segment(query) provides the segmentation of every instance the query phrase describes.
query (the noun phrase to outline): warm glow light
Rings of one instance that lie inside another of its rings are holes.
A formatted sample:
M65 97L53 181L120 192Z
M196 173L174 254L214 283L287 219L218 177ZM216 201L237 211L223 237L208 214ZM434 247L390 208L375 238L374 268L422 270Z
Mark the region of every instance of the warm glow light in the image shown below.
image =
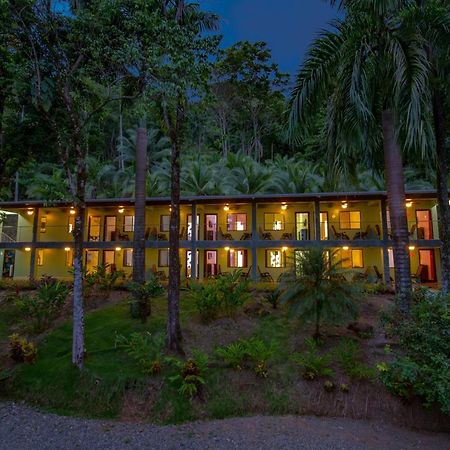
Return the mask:
M25 247L25 249L23 249L27 252L30 252L31 250L31 248L29 247Z
M76 212L74 208L72 206L69 212L69 214L74 215L75 215Z
M344 201L343 203L342 201L342 208L345 209L348 207L348 203Z
M343 248L342 246L343 250L347 251L348 249L349 251L349 247L347 246L343 246Z
M34 209L30 208L28 208L27 213L29 215L33 215L34 211Z
M71 251L70 250L70 247L66 247L63 249L67 252Z
M410 251L411 251L415 250L415 246L411 245L408 247Z
M226 204L223 208L224 211L229 211L229 209L230 209L228 204Z
M412 201L407 201L405 205L406 205L407 208L410 208L412 205L413 204Z
M118 211L120 214L124 213L124 207L123 206L119 206Z
M282 247L282 251L285 252L288 250L288 247Z
M234 251L234 249L230 249L230 252L233 253Z
M116 251L120 251L123 249L120 247L116 247L115 249Z
M287 204L285 203L283 203L281 207L282 210L286 210L287 208Z
M229 251L230 250L230 246L229 248L228 246L224 248L226 250L224 251Z

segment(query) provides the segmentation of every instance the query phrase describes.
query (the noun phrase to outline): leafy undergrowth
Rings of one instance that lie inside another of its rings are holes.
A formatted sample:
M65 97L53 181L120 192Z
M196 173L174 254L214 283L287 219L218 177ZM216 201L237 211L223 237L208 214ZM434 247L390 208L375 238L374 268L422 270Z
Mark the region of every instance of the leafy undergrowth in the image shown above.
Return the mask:
M181 295L181 317L187 355L191 358L196 348L209 357L209 363L204 385L199 386L198 396L183 396L168 380L176 374L163 359L161 373L150 375L136 359L123 346L117 345L118 337L147 332L152 336L162 335L165 329L166 299L162 297L153 300L152 315L146 324L130 318L129 304L125 301L89 312L86 319L86 347L88 351L84 370L81 375L71 364L71 349L72 331L70 320L56 327L38 344L38 356L35 364L23 364L16 366L11 380L3 391L3 395L15 400L21 399L52 412L92 418L113 418L144 421L162 424L260 414L273 415L311 413L322 415L340 415L339 408L354 412L367 410L367 404L378 405L380 415L385 412L386 405L395 400L372 376L374 362L369 369L367 361L374 359L369 350L370 339L363 340L355 338L345 328L325 330L330 332L321 346L313 347L304 339L311 335L311 330L288 318L283 308L274 311L269 306L265 314L251 317L241 312L233 319L221 317L208 325L202 323L188 295ZM227 359L219 358L218 348L225 349L237 341L248 347L240 364L226 363ZM331 370L319 370L316 378L311 381L303 376L307 367L317 367L317 360L324 361ZM295 354L305 355L304 359L296 360ZM398 415L407 415L400 409ZM333 388L329 393L330 382Z

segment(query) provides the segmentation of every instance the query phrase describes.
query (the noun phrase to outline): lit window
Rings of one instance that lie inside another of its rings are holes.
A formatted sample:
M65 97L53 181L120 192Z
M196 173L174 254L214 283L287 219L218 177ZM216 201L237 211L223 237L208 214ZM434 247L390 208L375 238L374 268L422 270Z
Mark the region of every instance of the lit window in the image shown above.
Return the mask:
M123 256L123 266L126 267L132 267L133 265L133 249L124 249ZM134 216L129 216L132 217Z
M363 255L363 249L352 249L350 250L341 250L342 268L346 269L359 268L364 268Z
M161 215L160 218L160 231L163 232L169 232L170 228L170 215Z
M66 266L69 267L73 267L74 254L72 249L70 249L64 253L66 253Z
M45 233L46 232L47 218L46 216L42 216L40 220L40 231L41 233Z
M389 268L395 268L394 261L393 249L389 248L388 251L389 264Z
M124 220L123 231L126 232L133 232L134 230L134 222L135 218L134 215L126 215L125 217L124 215Z
M158 251L158 266L161 267L168 267L169 265L169 250L167 249L162 249Z
M75 221L75 217L73 215L69 215L68 220L68 233L73 233L74 229Z
M360 229L361 227L361 215L360 211L341 211L339 214L340 229L343 230L356 229Z
M228 251L228 267L231 268L243 268L247 267L247 250L237 249L232 249Z
M247 230L247 214L245 213L235 213L231 214L227 214L227 231L243 231Z
M38 249L37 252L37 266L43 266L44 262L44 250L42 249Z
M264 216L264 226L265 230L271 230L275 231L280 230L284 230L285 228L285 218L283 214L279 213L265 213Z
M273 268L280 268L285 266L285 261L284 259L282 250L266 250L266 267Z

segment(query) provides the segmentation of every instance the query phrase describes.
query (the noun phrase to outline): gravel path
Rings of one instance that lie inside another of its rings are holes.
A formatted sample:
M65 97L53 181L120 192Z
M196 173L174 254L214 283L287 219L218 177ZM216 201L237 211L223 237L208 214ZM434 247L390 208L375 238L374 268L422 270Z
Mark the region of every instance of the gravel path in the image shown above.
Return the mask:
M51 450L68 449L104 450L129 449L199 449L203 450L236 449L321 449L374 449L393 450L410 449L443 450L450 449L450 435L444 434L420 433L401 428L369 422L338 418L296 417L291 416L238 418L219 421L197 422L179 426L167 426L161 427L148 424L140 424L70 418L40 412L29 407L13 403L0 403L0 450Z

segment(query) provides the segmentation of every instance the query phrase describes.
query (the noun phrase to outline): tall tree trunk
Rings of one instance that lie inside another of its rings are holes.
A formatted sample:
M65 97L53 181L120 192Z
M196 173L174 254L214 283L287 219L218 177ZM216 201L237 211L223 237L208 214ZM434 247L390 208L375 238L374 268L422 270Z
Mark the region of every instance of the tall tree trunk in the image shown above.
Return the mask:
M180 156L179 141L175 132L175 136L172 140L171 161L171 208L169 238L169 278L168 301L167 345L170 350L175 351L180 354L184 354L181 344L182 336L179 318L179 302L180 280L179 234L180 214Z
M136 153L135 188L135 217L133 247L133 282L141 284L145 282L145 221L146 199L146 185L147 163L147 146L148 142L147 129L144 124L137 129Z
M393 248L395 271L395 280L396 292L399 299L399 309L404 316L408 316L410 312L412 286L411 281L409 251L409 236L405 200L404 174L403 172L402 153L397 141L394 113L389 109L385 109L382 114L385 173L391 224L393 239Z
M72 355L72 363L76 365L79 369L83 368L85 352L84 333L84 303L83 280L83 253L85 214L85 196L86 168L84 155L80 144L76 141L75 146L77 158L77 172L75 192L75 202L76 214L74 228L74 274L73 297L73 332Z
M446 132L445 127L444 96L441 90L435 88L433 92L433 110L436 145L436 156L437 160L436 165L437 190L438 204L438 214L439 236L442 243L441 252L441 265L442 291L446 294L450 292L450 210L448 190L448 156L445 141Z

